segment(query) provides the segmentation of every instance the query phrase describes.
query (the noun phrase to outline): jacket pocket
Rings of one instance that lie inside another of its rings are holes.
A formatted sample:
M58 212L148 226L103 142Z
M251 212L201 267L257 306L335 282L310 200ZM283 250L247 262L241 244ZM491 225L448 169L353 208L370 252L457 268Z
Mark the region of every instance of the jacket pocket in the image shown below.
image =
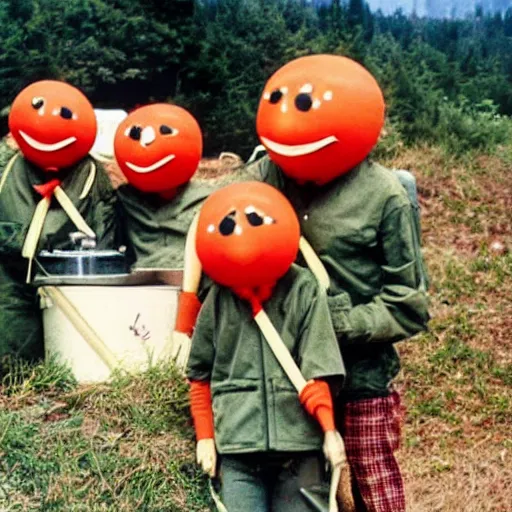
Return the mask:
M286 450L294 450L306 448L310 449L314 449L321 446L322 442L322 436L320 427L316 422L304 409L299 400L298 393L288 380L282 379L272 379L273 401L273 422L277 444L277 449Z
M0 255L9 256L21 253L21 249L23 245L26 233L25 227L21 223L4 221L0 221Z
M266 413L263 409L262 385L259 381L246 379L234 379L227 382L212 384L212 395L215 429L216 443L220 452L224 451L228 452L238 450L248 450L252 448L260 448L264 440L264 425L266 421Z

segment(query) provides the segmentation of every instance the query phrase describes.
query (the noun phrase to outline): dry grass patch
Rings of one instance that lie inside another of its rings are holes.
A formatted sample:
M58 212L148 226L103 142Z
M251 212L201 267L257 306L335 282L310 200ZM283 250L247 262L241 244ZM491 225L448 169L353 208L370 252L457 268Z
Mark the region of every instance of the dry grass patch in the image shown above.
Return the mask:
M403 450L400 457L409 468L410 474L407 484L408 509L414 512L460 511L465 512L509 512L512 492L512 471L510 461L510 450L500 450L486 444L489 442L485 441L463 452L438 454L434 451L425 456L418 456L417 450L409 448ZM415 463L413 467L406 460L415 457Z
M399 345L404 368L399 381L408 411L405 428L405 446L400 455L405 476L410 511L416 512L439 511L454 512L509 511L512 486L512 234L512 182L511 163L506 152L492 156L468 156L460 161L447 157L439 149L425 147L420 150L405 150L392 166L411 169L417 177L422 207L424 251L431 277L432 317L430 332Z

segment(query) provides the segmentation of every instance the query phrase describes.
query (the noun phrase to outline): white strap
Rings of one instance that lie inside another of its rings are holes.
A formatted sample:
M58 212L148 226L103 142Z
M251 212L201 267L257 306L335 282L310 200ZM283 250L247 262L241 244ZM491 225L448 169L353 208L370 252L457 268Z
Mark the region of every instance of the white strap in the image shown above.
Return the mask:
M212 481L210 478L209 483L209 488L210 494L217 508L218 512L228 512L227 509L220 499L220 497L213 487Z
M338 512L337 495L337 491L339 484L341 476L341 465L334 467L332 472L330 485L329 496L329 512Z
M322 289L327 290L330 285L330 280L329 275L322 262L319 257L314 250L307 240L301 235L299 242L299 248L308 266L312 272L314 274Z
M40 287L40 292L43 296L47 295L61 310L83 338L111 371L118 365L116 357L95 331L83 317L71 301L65 296L63 292L56 287L51 286Z
M81 231L86 234L91 238L95 238L96 236L93 230L89 227L84 219L73 203L61 187L57 186L54 191L54 194L57 200L79 231Z
M89 174L84 185L82 192L79 197L80 200L84 199L89 193L91 188L94 183L96 175L96 166L94 162L90 162L91 164Z
M197 293L202 273L202 267L196 252L196 237L199 214L198 212L194 218L189 228L186 239L184 255L184 262L183 283L182 287L183 291Z
M256 314L254 318L263 335L276 358L297 391L300 394L306 385L306 381L297 365L276 329L263 309Z

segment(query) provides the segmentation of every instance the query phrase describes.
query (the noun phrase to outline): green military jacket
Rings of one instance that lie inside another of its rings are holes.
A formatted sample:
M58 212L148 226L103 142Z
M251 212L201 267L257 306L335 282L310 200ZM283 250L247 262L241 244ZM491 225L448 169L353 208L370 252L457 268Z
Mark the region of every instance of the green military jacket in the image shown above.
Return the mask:
M200 311L193 338L187 374L191 380L211 381L211 385L217 450L222 454L270 451L303 451L320 449L322 445L322 432L315 419L309 416L300 404L297 393L272 352L253 318L249 304L235 296L229 289L213 284ZM263 306L306 379L330 378L341 381L344 374L344 368L330 319L325 293L320 292L316 280L308 270L294 265L276 285L272 296Z
M141 268L183 268L184 251L187 232L194 217L198 212L203 201L215 189L210 185L191 181L180 188L176 196L170 200L165 200L155 194L149 194L141 192L130 185L124 185L118 188L118 195L125 214L125 226L127 237L136 261L135 266Z
M346 382L341 398L347 400L386 396L391 382L400 369L399 358L392 343L405 339L426 328L429 318L427 296L420 283L420 276L415 258L412 211L406 192L391 171L377 164L365 161L351 171L326 185L321 187L310 184L302 187L289 178L266 156L254 164L263 180L281 190L292 203L299 217L302 233L318 254L330 275L329 303L334 328L338 338L347 370Z
M13 258L21 258L21 250L37 204L42 198L32 186L46 183L51 179L60 179L62 188L96 235L97 249L114 248L116 219L115 210L116 198L108 177L102 167L90 157L86 157L73 167L50 174L42 170L25 159L21 153L17 153L10 170L6 171L6 167L2 167L0 178L0 262L14 263ZM53 199L44 223L37 250L48 248L60 249L69 246L69 233L78 230L57 201Z
M16 154L16 159L9 165L10 160L1 158L5 153L1 150L0 183L0 334L0 356L15 355L33 360L43 355L43 331L40 311L35 288L25 282L27 274L28 262L21 254L23 246L36 206L42 197L32 187L54 178L60 179L62 188L81 214L90 228L95 232L98 249L116 248L116 198L109 179L101 167L88 156L72 168L49 174L24 159L20 152ZM37 250L50 248L59 249L70 248L69 233L78 230L54 197L45 219Z

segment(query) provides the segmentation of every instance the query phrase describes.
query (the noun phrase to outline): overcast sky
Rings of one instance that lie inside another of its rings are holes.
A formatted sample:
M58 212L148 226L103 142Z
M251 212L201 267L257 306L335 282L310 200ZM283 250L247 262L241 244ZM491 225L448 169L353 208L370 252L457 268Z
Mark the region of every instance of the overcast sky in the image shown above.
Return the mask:
M512 6L512 0L366 0L373 11L379 9L388 14L394 12L397 8L402 8L406 13L411 14L414 9L419 16L429 15L435 17L465 16L465 14L474 12L476 5L482 5L486 11L503 11Z

